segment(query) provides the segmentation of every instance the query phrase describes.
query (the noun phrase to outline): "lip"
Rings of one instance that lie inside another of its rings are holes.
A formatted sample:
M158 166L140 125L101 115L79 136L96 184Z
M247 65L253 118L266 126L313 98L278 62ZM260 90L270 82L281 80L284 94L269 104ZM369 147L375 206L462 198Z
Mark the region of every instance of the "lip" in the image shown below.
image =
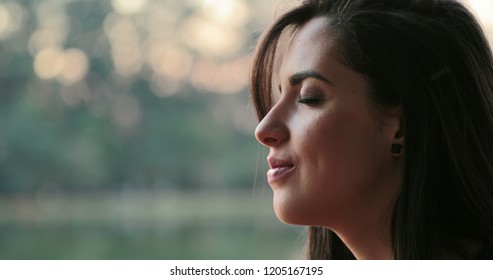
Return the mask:
M267 173L267 179L269 184L272 185L288 177L292 172L295 168L294 164L288 160L279 159L277 158L269 157L268 160L268 164L269 162L270 169Z

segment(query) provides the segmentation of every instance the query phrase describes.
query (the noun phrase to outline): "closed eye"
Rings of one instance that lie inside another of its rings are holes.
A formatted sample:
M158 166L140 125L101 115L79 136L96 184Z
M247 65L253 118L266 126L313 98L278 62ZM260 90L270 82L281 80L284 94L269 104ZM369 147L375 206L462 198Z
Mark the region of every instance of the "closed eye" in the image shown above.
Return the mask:
M298 103L309 105L315 105L321 103L323 100L321 98L312 96L302 96L298 98Z

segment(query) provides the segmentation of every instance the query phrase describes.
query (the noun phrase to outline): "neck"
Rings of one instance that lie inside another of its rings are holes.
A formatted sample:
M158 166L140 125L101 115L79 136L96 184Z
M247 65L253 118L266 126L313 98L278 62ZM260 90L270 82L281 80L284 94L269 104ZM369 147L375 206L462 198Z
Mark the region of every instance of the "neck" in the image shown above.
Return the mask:
M391 195L384 200L375 201L370 207L366 207L362 209L355 209L343 219L343 223L333 227L333 230L350 250L357 259L365 260L366 259L377 259L381 260L394 258L393 253L391 230L392 217L394 201Z
M395 199L397 196L401 178L401 167L400 165L390 172L392 175L384 177L384 179L373 185L372 191L367 193L354 201L348 211L340 212L341 216L337 220L327 224L327 227L331 228L345 244L356 258L360 260L375 259L381 260L390 259L394 259L392 239L392 223L393 209L395 205Z
M381 224L375 227L370 225L366 227L362 226L354 229L336 233L350 250L358 260L386 260L393 259L392 241L390 231L390 220L389 223L385 225Z

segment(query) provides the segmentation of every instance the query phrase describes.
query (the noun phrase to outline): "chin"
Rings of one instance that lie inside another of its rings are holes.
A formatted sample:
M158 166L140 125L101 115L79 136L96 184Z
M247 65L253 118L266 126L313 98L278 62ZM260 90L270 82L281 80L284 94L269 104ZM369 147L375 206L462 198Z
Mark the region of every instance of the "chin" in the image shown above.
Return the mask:
M322 200L322 201L315 199L300 199L302 195L298 193L290 192L282 192L278 191L274 193L273 206L276 215L281 222L292 225L309 226L318 226L329 227L334 224L337 220L341 218L337 209L331 208L327 208L329 202Z
M280 221L286 224L297 225L309 225L308 221L309 217L306 212L306 207L285 201L279 201L274 197L274 210L276 215Z

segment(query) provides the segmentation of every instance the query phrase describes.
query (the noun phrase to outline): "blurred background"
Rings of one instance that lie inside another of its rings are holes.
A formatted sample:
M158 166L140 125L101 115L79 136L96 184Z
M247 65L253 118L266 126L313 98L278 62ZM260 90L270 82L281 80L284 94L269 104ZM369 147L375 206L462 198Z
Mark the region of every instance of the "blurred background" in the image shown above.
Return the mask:
M257 144L253 136L256 121L248 92L248 74L253 47L262 30L292 1L230 0L0 0L0 259L298 259L303 257L305 228L285 225L278 221L272 209L272 193L265 180L267 150ZM471 0L466 2L474 10L493 40L493 0Z

